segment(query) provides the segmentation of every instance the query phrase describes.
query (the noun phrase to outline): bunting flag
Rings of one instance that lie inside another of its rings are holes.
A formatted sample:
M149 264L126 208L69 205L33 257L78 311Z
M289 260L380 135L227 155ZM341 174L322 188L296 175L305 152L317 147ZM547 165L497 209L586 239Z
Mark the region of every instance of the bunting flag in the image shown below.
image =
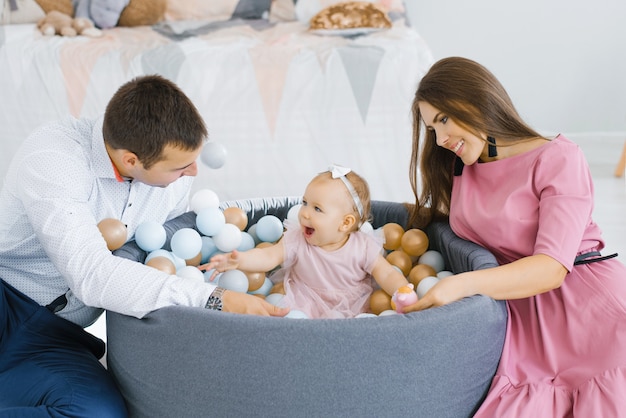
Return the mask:
M348 78L363 122L365 123L379 67L385 52L382 48L375 46L347 45L349 46L339 47L338 51L343 63Z
M291 60L298 51L297 47L286 45L281 45L261 43L249 49L249 53L255 73L259 95L260 95L270 134L273 137L285 83Z
M170 80L174 81L178 80L179 72L181 67L186 59L186 55L178 44L172 43L155 48L143 53L141 57L142 67L145 74L158 74Z

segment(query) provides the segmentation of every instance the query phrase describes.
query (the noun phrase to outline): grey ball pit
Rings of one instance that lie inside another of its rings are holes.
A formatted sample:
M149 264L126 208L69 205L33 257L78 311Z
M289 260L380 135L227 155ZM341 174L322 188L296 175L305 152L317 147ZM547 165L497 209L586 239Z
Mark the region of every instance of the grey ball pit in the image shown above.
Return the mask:
M415 313L373 318L325 320L256 317L210 311L198 308L169 307L150 313L143 320L107 312L108 365L125 398L132 417L435 417L471 417L486 394L500 357L505 333L507 315L505 304L479 294L442 307ZM496 266L494 256L483 248L458 238L445 223L435 223L427 227L431 248L443 252L447 269L457 272ZM226 202L223 207L237 205L248 212L251 226L264 214L274 214L282 219L292 205L300 202L296 197ZM373 205L374 228L393 221L406 226L407 214L403 204L375 201ZM195 214L189 213L167 223L168 235L184 226L194 226ZM120 256L140 260L146 255L132 243L115 252Z

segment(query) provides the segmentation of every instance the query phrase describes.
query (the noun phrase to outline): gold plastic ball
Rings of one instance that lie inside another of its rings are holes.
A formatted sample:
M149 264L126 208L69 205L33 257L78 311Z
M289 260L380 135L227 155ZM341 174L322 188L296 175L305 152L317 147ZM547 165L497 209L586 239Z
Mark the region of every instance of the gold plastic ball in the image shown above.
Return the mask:
M145 263L145 265L152 267L169 274L176 274L176 268L173 262L169 258L162 256L158 256L152 258Z
M411 256L420 256L427 250L429 245L429 241L428 237L425 232L419 229L410 229L403 234L401 241L401 249Z
M119 220L112 218L105 218L98 223L97 225L107 245L107 247L111 252L123 246L127 238L127 230L126 225Z
M397 250L401 245L401 241L402 237L405 232L402 226L396 223L387 223L382 227L385 239L383 246L386 250L390 251Z
M386 257L387 261L394 266L398 267L402 272L405 277L408 275L412 267L412 260L408 254L401 250L396 250L389 253Z
M433 267L429 265L425 264L416 264L410 271L408 277L408 281L413 284L416 288L420 281L426 277L432 276L436 276L438 274Z
M223 213L225 218L225 222L236 225L243 232L248 223L247 213L238 207L229 207L224 209Z
M370 309L375 315L379 315L383 311L391 309L391 296L382 289L377 289L372 292L370 299Z

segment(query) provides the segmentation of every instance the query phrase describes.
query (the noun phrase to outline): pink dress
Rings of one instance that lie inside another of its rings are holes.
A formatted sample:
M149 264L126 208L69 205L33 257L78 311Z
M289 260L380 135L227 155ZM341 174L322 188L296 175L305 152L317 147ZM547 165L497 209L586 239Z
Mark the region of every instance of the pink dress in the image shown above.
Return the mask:
M489 392L476 417L550 417L579 417L586 418L626 416L626 268L617 258L581 265L573 265L577 254L603 249L604 245L600 230L591 217L594 202L592 180L583 153L574 143L560 135L550 143L520 155L498 161L465 166L462 175L454 177L450 219L451 227L459 236L478 243L492 251L501 265L534 254L547 254L561 263L570 271L560 288L529 298L508 301L509 318L503 354Z
M298 225L288 225L283 239L286 253L282 268L269 278L275 282L283 280L286 295L280 304L302 311L310 318L344 318L353 317L360 313L367 312L369 308L369 298L373 290L375 282L371 276L371 272L378 257L382 251L382 243L372 236L361 232L353 232L344 246L334 251L327 251L307 243Z

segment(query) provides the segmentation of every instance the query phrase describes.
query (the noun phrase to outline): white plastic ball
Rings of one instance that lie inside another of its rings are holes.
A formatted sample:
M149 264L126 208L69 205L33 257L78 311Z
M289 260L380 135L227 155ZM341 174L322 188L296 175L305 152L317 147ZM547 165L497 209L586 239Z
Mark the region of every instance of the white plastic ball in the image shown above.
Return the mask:
M284 295L279 293L272 293L268 295L267 295L265 300L269 303L274 305L278 306L281 301L284 297Z
M201 152L201 161L209 167L213 169L217 169L221 168L224 164L226 160L227 152L225 147L221 143L214 141L208 141L204 146Z
M195 257L201 252L202 244L202 240L200 234L195 230L191 228L182 228L174 233L171 239L170 244L172 252L177 256L185 260Z
M419 298L421 298L440 280L436 277L432 276L428 276L421 280L418 285L416 289Z
M372 313L361 313L357 315L356 314L355 318L363 318L376 317L378 316Z
M266 242L275 242L282 236L283 232L283 224L277 216L271 215L266 215L261 217L257 223L255 231L257 236L261 241Z
M162 224L155 221L145 221L138 226L135 232L135 240L138 246L144 251L149 252L162 248L165 243L167 238L165 229Z
M256 244L254 239L250 234L246 232L242 232L241 235L241 243L237 248L237 250L243 252L243 251L247 251L254 248Z
M209 189L201 189L194 193L191 198L189 203L190 209L197 214L201 210L207 208L218 208L220 203L218 195L213 191Z
M399 313L394 310L384 310L377 316L389 316L396 315Z
M289 209L286 219L290 221L297 222L299 222L298 214L302 206L302 204L296 204Z
M295 310L293 309L289 311L289 313L284 317L289 318L304 319L308 319L309 317L303 312L299 310Z
M242 241L242 232L236 225L232 224L225 224L217 234L213 236L214 243L219 250L225 252L230 252L238 248Z
M360 226L359 230L362 232L370 235L374 233L374 229L371 223L367 221L366 221Z
M432 250L428 250L421 255L418 260L418 264L423 264L430 265L437 272L442 271L445 267L443 256L438 251Z
M151 251L146 257L144 263L155 257L159 257L159 256L163 257L167 257L169 259L174 263L175 260L170 252L164 249L156 249L158 250Z
M176 275L183 278L201 281L204 282L204 273L195 266L185 266L176 270Z
M222 210L218 208L205 208L200 210L197 214L196 219L196 227L203 235L208 236L213 236L220 232L223 227L226 223L225 217Z
M203 273L205 282L210 283L217 285L219 285L219 279L222 273L218 273L211 281L211 277L216 270L214 269L209 269L211 270L207 270Z
M455 274L452 272L447 270L443 270L437 273L437 278L441 279L452 275Z
M201 264L207 263L212 255L214 255L218 250L216 246L212 237L202 236L201 259Z
M247 293L248 289L249 283L247 276L241 271L236 269L223 272L220 276L219 281L219 286L224 288L230 290L236 291L242 293Z
M253 237L255 244L256 245L263 241L261 241L256 234L256 224L253 224L248 228L247 233Z
M171 257L174 263L176 270L177 270L187 265L186 262L186 260L176 255L175 253L171 252L170 253Z
M271 280L266 277L265 281L264 282L260 288L249 292L250 294L254 295L258 294L266 296L269 294L274 285L274 284Z

